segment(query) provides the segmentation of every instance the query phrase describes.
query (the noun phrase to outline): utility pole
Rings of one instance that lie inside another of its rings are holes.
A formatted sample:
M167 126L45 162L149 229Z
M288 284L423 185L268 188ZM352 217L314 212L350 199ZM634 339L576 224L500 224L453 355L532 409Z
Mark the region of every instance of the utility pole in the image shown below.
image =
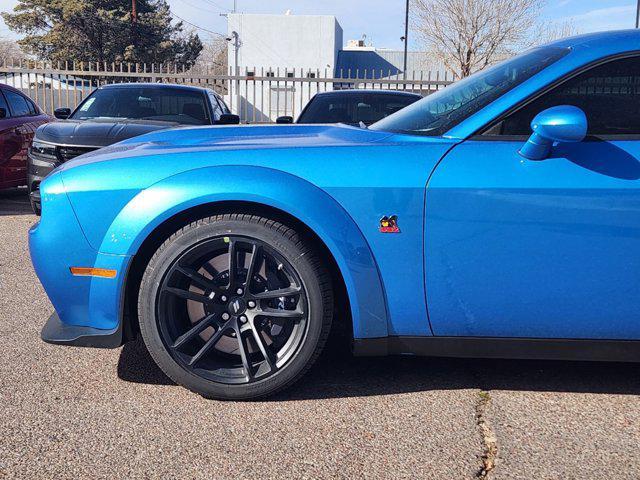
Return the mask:
M237 0L234 0L234 4L232 13L237 13Z
M239 75L240 71L239 66L239 45L240 47L239 35L237 31L232 31L232 37L234 49L234 64L235 86L235 91L237 110L236 114L240 115L241 109L241 100L239 92L240 83L239 80Z
M137 0L132 0L131 11L131 40L135 51L136 43L136 35L137 13Z
M406 0L405 23L405 33L403 38L404 42L404 52L403 73L403 77L406 81L407 75L407 68L408 46L409 19L410 0ZM640 0L638 0L639 4L640 6ZM406 82L405 84L405 90L406 88Z
M637 4L636 21L636 28L639 28L640 26L640 0L638 0Z

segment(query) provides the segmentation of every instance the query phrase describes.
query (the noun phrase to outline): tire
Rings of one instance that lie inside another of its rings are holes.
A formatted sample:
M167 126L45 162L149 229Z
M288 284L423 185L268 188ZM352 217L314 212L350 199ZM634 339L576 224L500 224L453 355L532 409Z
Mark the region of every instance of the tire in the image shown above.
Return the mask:
M230 213L201 219L182 228L169 237L153 255L142 277L138 302L138 312L141 335L153 359L164 373L177 383L205 397L223 400L247 400L271 395L290 386L304 375L321 353L330 331L333 313L333 293L329 274L309 242L294 230L276 221L250 214Z

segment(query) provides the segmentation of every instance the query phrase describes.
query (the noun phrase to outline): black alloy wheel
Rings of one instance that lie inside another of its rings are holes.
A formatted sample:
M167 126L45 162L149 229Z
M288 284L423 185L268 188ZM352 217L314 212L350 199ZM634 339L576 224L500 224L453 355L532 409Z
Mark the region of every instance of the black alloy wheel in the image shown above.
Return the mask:
M139 298L139 316L142 335L151 354L161 368L175 381L208 397L244 399L267 395L287 386L300 377L313 362L324 345L331 323L332 295L328 275L313 252L294 231L276 222L255 216L236 214L203 219L180 230L162 245L151 260L143 278Z

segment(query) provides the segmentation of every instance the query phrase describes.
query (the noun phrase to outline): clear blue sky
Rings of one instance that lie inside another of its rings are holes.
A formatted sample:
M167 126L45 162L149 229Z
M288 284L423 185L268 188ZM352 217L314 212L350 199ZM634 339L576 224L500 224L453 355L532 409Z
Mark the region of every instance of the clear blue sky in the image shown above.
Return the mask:
M401 49L402 45L399 39L403 33L404 11L405 0L238 0L238 11L249 13L283 13L290 8L293 14L332 14L337 17L344 30L345 40L359 38L365 33L375 46ZM545 19L561 21L572 19L576 27L583 32L634 27L636 0L548 0L544 12ZM204 29L219 32L226 32L225 18L219 16L233 7L233 0L168 0L173 12L184 19ZM18 0L0 0L0 11L11 10ZM0 19L0 36L13 36ZM205 30L198 31L204 39L210 36ZM411 47L416 48L415 44L410 43Z

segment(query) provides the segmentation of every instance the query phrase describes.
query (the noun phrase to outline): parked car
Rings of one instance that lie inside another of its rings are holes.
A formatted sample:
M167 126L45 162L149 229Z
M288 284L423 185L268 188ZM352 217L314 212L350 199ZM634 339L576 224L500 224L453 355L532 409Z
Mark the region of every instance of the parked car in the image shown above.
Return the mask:
M322 350L338 308L338 321L351 323L356 355L411 354L445 356L640 361L640 30L583 35L531 50L456 83L364 129L340 125L259 126L224 129L192 129L150 133L67 163L42 183L43 209L40 223L29 232L34 267L56 310L41 332L44 341L61 344L117 347L139 330L154 360L172 380L208 397L231 399L262 397L289 386L307 371Z
M27 152L35 131L39 126L50 121L50 117L41 111L39 107L29 98L13 87L0 83L0 189L16 187L27 185Z
M69 108L55 109L54 116L63 121L50 123L37 130L29 156L29 173L28 184L32 206L37 213L40 208L40 198L39 185L43 178L57 166L77 156L132 137L154 131L176 127L227 124L239 124L239 116L231 114L221 95L210 89L188 86L152 83L148 84L133 83L104 85L93 92L72 112Z
M302 124L322 124L343 123L349 125L358 126L362 123L367 126L380 120L421 99L421 95L410 92L395 90L364 90L353 89L349 90L338 90L319 93L314 96L305 107L295 123ZM295 122L292 116L281 116L275 122L279 124L290 124Z

